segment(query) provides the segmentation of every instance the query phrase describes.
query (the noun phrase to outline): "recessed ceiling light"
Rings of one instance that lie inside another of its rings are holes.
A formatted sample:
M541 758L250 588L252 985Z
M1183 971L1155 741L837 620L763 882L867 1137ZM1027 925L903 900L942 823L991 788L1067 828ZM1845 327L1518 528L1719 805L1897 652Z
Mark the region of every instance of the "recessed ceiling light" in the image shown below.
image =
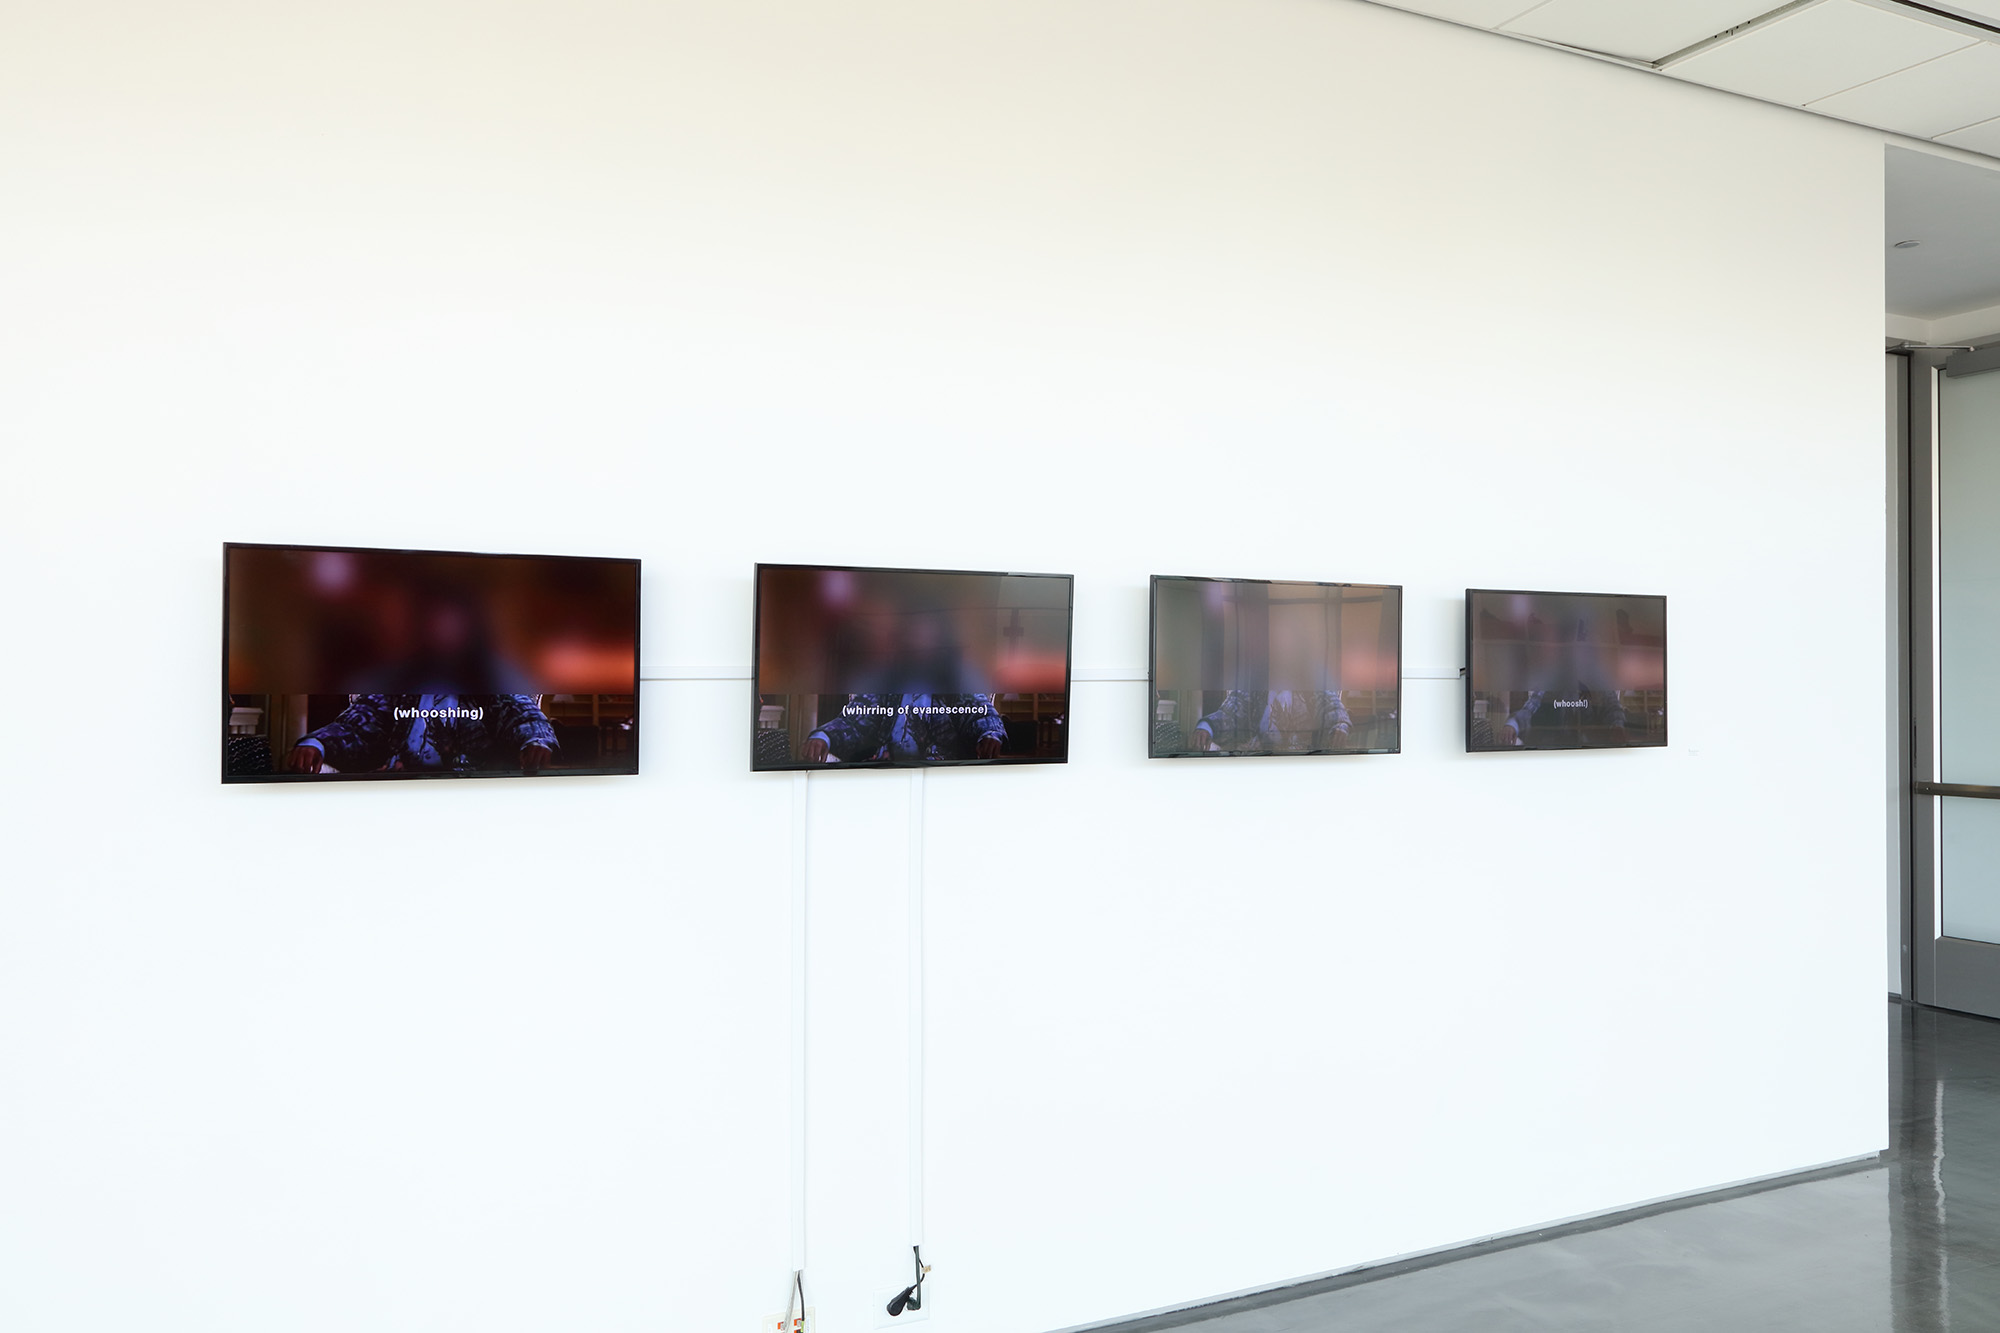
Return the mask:
M1912 249L1921 246L1921 241L1914 239L1905 239L1894 243L1893 248L1902 249Z

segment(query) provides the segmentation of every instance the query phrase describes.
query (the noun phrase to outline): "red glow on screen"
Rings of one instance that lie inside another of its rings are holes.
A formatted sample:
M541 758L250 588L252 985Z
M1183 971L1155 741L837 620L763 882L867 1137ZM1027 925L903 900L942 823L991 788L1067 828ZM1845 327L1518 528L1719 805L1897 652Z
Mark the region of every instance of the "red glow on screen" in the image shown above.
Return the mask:
M235 546L228 549L227 688L232 693L316 694L443 691L466 693L631 693L636 691L638 566L636 561L414 552Z

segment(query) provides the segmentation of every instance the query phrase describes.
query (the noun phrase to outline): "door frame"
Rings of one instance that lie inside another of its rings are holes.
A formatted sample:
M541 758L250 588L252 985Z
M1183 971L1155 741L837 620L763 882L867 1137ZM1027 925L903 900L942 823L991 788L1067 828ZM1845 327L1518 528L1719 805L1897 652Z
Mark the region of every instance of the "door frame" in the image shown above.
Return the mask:
M1920 1001L1913 944L1916 937L1913 831L1920 804L1912 789L1915 719L1920 716L1913 666L1917 622L1912 609L1923 577L1912 545L1915 532L1929 532L1930 495L1914 471L1911 443L1914 437L1912 397L1919 382L1928 383L1935 372L1917 360L1929 354L1894 348L1887 357L1888 435L1887 441L1888 613L1891 641L1889 668L1890 838L1889 884L1898 928L1898 995ZM1921 491L1925 498L1921 506L1915 498Z
M1925 1004L2000 1017L2000 945L1943 936L1936 862L1944 800L2000 797L2000 789L1946 784L1940 782L1939 525L1939 402L1943 379L2000 371L2000 344L1969 350L1902 348L1890 352L1890 617L1896 633L1890 668L1894 685L1890 724L1894 783L1891 881L1901 901L1901 995Z

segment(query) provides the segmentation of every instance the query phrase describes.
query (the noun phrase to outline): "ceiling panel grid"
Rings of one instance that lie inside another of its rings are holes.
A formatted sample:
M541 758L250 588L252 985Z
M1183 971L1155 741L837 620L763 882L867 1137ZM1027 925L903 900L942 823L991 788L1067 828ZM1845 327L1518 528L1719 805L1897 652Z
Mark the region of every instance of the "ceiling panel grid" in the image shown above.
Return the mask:
M1397 7L1521 38L1569 46L1651 67L1671 77L2000 157L2000 0L1659 0L1376 0Z
M1471 26L1493 29L1538 6L1541 0L1409 0L1406 4L1399 1L1391 6Z
M2000 157L2000 117L1938 137L1938 142L1970 151Z
M1643 61L1655 61L1723 31L1756 18L1773 8L1772 0L1550 0L1501 25L1504 31Z
M1695 82L1793 106L1802 106L1978 43L1977 38L1848 0L1835 0L1794 13L1707 48L1665 67L1665 72Z
M2000 116L2000 45L1976 40L1969 47L1812 103L1809 109L1921 138L1932 138Z

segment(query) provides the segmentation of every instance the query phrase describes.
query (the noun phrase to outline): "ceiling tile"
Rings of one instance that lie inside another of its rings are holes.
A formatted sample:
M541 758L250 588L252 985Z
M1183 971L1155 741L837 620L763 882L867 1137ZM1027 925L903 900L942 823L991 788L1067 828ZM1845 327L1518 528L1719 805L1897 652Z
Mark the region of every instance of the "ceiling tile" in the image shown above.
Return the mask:
M1770 11L1783 0L1550 0L1504 25L1506 31L1645 61L1654 61Z
M1965 49L1811 103L1810 109L1926 139L2000 116L2000 45L1979 40Z
M1832 0L1749 32L1668 66L1667 73L1696 82L1789 105L1802 105L1976 43L1974 38L1847 0Z
M1539 0L1384 0L1394 7L1485 28L1494 28L1534 7Z
M1963 129L1939 136L1937 142L2000 158L2000 117L1990 120Z

